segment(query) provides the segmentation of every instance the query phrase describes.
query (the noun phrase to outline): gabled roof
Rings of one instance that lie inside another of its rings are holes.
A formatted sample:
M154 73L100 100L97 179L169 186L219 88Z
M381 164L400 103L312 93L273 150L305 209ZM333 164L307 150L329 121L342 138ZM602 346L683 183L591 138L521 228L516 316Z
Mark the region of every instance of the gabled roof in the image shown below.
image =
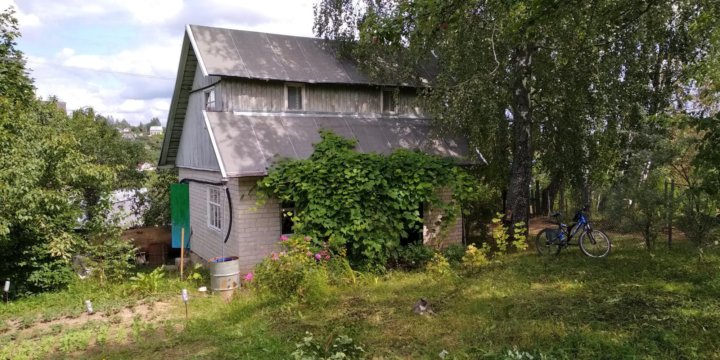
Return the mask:
M358 71L356 65L348 60L338 58L327 40L322 39L263 33L193 25L188 25L188 32L193 42L204 75L213 75L266 80L311 83L356 84L376 84Z
M370 115L284 114L239 114L203 111L207 134L211 140L214 154L223 176L264 176L272 163L281 157L306 158L312 153L312 144L320 140L318 129L327 128L341 135L358 140L358 150L364 152L388 153L398 148L415 149L438 155L460 158L467 155L466 144L461 141L444 139L432 133L429 119L374 118ZM224 77L307 83L362 85L382 85L369 79L358 71L356 66L349 61L339 59L326 41L318 39L189 25L185 33L180 61L159 162L159 167L173 167L176 162L191 92L203 89L192 89L196 69L218 81Z

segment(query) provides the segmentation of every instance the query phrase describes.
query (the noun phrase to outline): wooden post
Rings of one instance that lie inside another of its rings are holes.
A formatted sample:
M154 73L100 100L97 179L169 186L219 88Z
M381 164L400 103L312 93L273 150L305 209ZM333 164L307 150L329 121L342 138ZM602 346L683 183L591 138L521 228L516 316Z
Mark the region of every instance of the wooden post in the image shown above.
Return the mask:
M185 227L181 228L181 252L180 271L180 277L182 281L184 279L183 275L184 269L184 247L185 249L184 240L184 228Z

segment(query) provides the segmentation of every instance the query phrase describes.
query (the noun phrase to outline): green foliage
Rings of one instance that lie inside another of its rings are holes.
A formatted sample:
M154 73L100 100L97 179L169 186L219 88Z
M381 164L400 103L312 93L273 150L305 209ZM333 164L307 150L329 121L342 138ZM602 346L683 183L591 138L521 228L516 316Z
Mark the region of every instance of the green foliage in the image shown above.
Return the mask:
M193 283L197 287L202 285L208 283L210 275L209 271L199 263L195 263L191 268L187 270L185 279Z
M435 251L430 247L423 244L412 244L400 247L393 251L390 264L397 268L401 269L410 270L423 269L426 265L433 257L435 255Z
M425 266L425 271L431 274L442 276L454 274L447 259L440 253L435 253L433 257Z
M460 264L465 253L465 249L462 245L456 244L452 244L447 246L447 247L443 249L443 254L449 263L454 266Z
M145 273L139 272L134 276L129 279L132 281L132 290L140 294L147 295L154 294L158 291L161 281L165 277L165 273L163 267L158 267L149 273Z
M109 205L107 201L109 191L117 188L137 185L142 176L135 171L136 159L142 151L135 146L122 141L118 133L90 109L76 111L71 119L57 107L55 98L40 102L33 93L32 82L26 75L22 53L15 49L15 41L19 36L14 11L0 12L0 58L6 59L0 62L0 149L0 224L0 273L16 285L13 297L62 288L71 281L70 259L77 254L89 254L101 278L122 277L128 268L125 262L131 252L130 248L119 242L111 219L107 219Z
M143 209L143 221L145 226L165 226L170 225L170 184L178 182L177 169L168 169L166 170L160 169L150 173L146 185L147 193L138 194L138 198L137 209Z
M87 232L87 242L81 243L78 247L78 251L87 257L92 276L100 281L101 285L107 282L119 282L126 279L133 267L133 262L135 258L136 249L130 241L121 238L121 229L108 224L103 218L97 217L86 224Z
M362 347L354 343L353 339L345 335L340 335L332 339L332 343L330 338L325 341L320 342L309 332L306 333L301 342L297 343L295 351L291 354L291 358L297 360L329 360L352 359L362 359L365 351Z
M354 59L367 74L382 82L422 84L420 106L432 115L438 132L461 134L490 162L479 171L485 182L495 188L508 190L508 206L517 220L523 220L527 208L531 178L541 179L553 201L561 188L583 191L586 203L595 189L610 190L613 183L627 177L627 168L643 150L653 148L647 137L673 125L656 120L659 116L686 114L701 118L717 112L720 86L720 8L715 0L642 2L625 2L610 0L579 3L556 1L399 1L381 2L320 0L316 6L314 30L317 36L338 41L339 54ZM708 142L708 149L720 149ZM718 167L715 160L708 169Z
M490 263L488 258L489 254L489 246L486 244L479 248L475 247L475 245L469 244L466 251L462 259L462 265L465 270L471 273L474 273L479 271Z
M453 165L451 161L416 152L397 151L388 156L373 154L362 154L354 151L355 142L328 132L321 132L322 141L316 145L313 155L308 160L290 160L279 163L258 184L260 203L269 197L275 197L281 200L294 202L296 209L293 219L295 223L294 232L312 235L315 239L327 240L333 248L347 248L348 258L358 263L369 265L384 265L393 250L399 246L400 239L407 236L407 231L422 221L418 210L421 204L429 204L445 211L444 222L449 225L459 214L458 203L470 197L473 192L473 181L464 171ZM438 197L436 191L444 186L452 190L454 199L446 204Z
M20 36L18 22L15 16L15 11L12 7L7 9L0 9L0 60L0 97L12 103L30 103L34 98L34 88L31 80L27 75L25 71L25 60L22 52L16 49L16 41Z
M281 244L286 250L272 255L256 265L253 277L253 286L265 294L285 300L297 298L304 300L314 300L321 296L329 281L325 265L334 255L326 249L319 250L313 243L310 237L295 235L289 238L283 236Z

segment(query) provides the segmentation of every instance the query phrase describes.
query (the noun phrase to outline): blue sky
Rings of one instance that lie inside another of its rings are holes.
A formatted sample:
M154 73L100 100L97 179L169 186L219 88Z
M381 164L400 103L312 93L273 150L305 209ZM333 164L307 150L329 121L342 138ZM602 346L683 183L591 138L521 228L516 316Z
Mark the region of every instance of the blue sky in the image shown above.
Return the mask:
M154 116L166 121L178 65L184 28L187 23L292 35L312 36L313 0L265 0L261 1L225 0L186 1L180 0L122 0L116 1L54 0L0 0L0 9L15 8L22 35L17 47L24 52L39 95L44 98L54 94L68 104L68 111L91 105L99 113L134 123L146 122Z

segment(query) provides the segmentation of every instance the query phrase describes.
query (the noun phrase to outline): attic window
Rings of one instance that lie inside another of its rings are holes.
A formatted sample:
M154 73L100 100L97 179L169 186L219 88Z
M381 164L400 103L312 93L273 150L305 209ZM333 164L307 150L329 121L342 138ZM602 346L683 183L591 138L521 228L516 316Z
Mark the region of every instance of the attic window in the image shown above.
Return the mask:
M395 89L382 89L382 97L381 101L382 107L382 113L395 113L397 110L396 94L397 90Z
M208 111L216 111L216 101L214 88L208 90L204 92L205 96L205 109Z
M299 84L286 84L286 110L303 110L303 92L304 86Z

